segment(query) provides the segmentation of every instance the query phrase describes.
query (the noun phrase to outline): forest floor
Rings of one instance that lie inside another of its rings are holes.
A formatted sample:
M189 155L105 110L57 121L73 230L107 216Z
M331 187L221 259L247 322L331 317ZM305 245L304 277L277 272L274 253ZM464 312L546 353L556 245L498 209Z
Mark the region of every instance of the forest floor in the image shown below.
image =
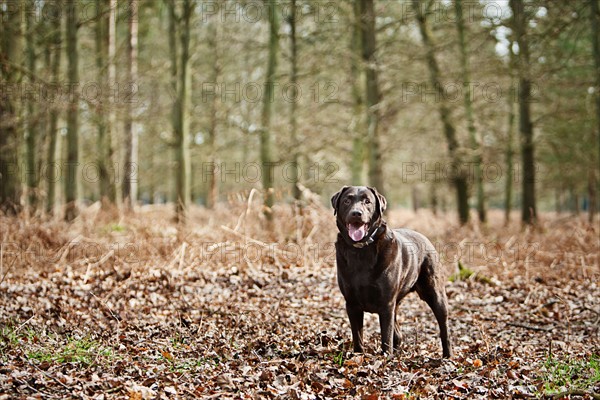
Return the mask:
M297 211L288 206L277 207L272 231L265 230L258 204L241 201L213 211L193 209L186 228L178 231L167 206L145 206L132 215L100 213L97 204L85 209L73 224L38 218L0 218L0 399L50 398L137 399L172 398L277 398L300 399L357 398L371 399L446 398L599 398L600 389L600 227L578 217L543 214L536 229L522 229L516 213L511 224L504 226L501 211L491 211L488 224L457 227L455 216L434 216L428 211L391 210L386 217L390 226L415 228L427 235L437 247L450 276L457 271L458 260L464 269L447 284L450 307L450 321L455 357L442 361L437 325L428 307L412 293L402 302L399 315L403 329L402 351L390 358L380 354L378 317L368 314L365 323L366 354L352 354L350 331L343 300L336 283L334 242L337 233L332 211L314 204Z

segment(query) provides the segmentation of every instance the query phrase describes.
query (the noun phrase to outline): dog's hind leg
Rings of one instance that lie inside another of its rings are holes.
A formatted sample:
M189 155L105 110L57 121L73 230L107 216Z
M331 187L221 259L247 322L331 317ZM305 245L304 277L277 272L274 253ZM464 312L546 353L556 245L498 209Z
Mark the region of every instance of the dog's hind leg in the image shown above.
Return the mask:
M449 336L448 325L448 303L443 280L440 275L433 273L440 268L434 268L433 262L430 258L426 258L422 265L421 272L416 285L416 290L421 299L425 301L432 310L435 317L438 323L440 331L440 336L444 358L448 358L452 357L452 349Z
M443 357L448 358L452 357L452 351L449 336L447 320L448 318L446 293L444 289L441 291L432 291L433 295L425 299L432 310L437 320L439 326L443 352Z

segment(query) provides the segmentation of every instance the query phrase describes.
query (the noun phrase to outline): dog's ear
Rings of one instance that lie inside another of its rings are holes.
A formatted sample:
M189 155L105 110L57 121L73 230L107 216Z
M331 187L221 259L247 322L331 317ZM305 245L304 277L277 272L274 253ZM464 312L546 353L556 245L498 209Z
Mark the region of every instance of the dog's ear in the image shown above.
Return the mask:
M368 188L374 195L376 199L376 206L381 216L382 216L387 207L387 201L385 197L377 191L377 189L372 187L368 187Z
M334 215L336 215L339 207L339 202L342 196L343 192L349 188L349 186L343 186L341 190L334 194L331 199L331 203L334 210Z

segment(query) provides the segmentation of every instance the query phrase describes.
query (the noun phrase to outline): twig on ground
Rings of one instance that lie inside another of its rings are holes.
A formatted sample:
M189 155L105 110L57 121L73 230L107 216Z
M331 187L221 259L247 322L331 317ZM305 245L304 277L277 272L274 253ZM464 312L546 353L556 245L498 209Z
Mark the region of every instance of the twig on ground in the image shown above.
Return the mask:
M65 263L64 262L68 256L70 251L72 247L79 243L80 240L84 238L81 234L74 238L75 239L69 241L65 246L66 247L61 256L59 260L59 264Z
M17 259L15 258L11 264L8 267L5 272L0 279L0 284L2 284L5 278L16 263ZM4 267L3 263L4 257L3 251L4 247L0 245L0 273L2 272Z
M271 245L256 239L247 236L241 233L237 232L226 226L222 225L221 224L220 228L237 236L244 239L245 241L257 244L263 247L269 248ZM278 248L278 253L287 257L292 259L298 256L291 252ZM274 262L278 262L277 258Z
M248 216L251 205L253 198L255 192L256 194L256 189L254 188L253 187L249 194L245 211L241 214L233 231L237 231L241 226L242 222L244 223L244 227L245 227L245 223L247 216Z
M186 248L187 246L187 242L184 242L181 247L181 250L179 258L179 265L178 267L180 271L183 269L184 260Z
M526 324L522 323L514 322L507 322L507 325L524 328L527 329L537 331L551 331L555 328L553 327L544 327Z
M555 399L560 399L565 398L569 396L589 396L596 400L600 400L600 394L593 391L589 391L578 389L573 389L565 391L554 394L549 395L550 398Z
M105 263L108 259L114 255L114 249L112 249L106 253L101 259L94 263L88 265L88 270L92 268L95 268L100 266Z
M27 363L31 366L33 367L40 372L45 376L48 378L53 380L59 384L63 387L69 390L71 390L71 388L62 382L57 378L49 374L30 361L28 360L27 359Z
M30 318L20 325L19 326L15 331L15 335L17 333L28 323L35 317L35 314L33 314Z

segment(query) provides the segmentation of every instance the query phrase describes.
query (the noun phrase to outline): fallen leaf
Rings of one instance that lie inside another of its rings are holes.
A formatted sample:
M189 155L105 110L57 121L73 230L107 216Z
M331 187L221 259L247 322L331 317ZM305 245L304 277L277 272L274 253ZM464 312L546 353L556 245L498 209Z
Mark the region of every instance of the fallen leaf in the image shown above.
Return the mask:
M165 392L170 394L175 395L177 394L177 390L172 386L166 386L164 389Z
M161 351L162 356L169 361L173 362L174 360L174 358L172 354L167 351Z

